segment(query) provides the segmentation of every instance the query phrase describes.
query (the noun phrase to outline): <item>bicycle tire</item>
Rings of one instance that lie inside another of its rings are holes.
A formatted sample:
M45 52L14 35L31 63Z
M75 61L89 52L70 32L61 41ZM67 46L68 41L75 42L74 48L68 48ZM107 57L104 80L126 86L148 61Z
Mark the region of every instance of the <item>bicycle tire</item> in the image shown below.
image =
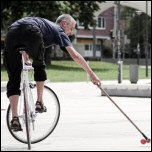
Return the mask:
M34 144L40 142L45 139L53 132L57 125L59 120L60 114L60 103L58 98L55 92L49 87L45 85L44 84L44 89L43 93L44 92L47 90L55 99L55 101L54 101L57 107L56 106L57 110L53 126L51 126L51 129L41 138L32 140L31 138L31 144ZM27 141L23 140L23 139L18 137L15 132L14 132L10 129L11 109L9 104L7 112L7 123L8 129L11 134L14 138L20 142L27 144Z

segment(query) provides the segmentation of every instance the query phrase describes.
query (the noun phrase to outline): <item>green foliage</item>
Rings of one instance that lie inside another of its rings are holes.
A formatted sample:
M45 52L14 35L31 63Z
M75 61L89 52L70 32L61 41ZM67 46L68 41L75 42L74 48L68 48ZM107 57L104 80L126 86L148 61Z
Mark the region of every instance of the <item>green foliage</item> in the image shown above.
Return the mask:
M112 45L107 44L106 41L103 41L103 49L102 47L103 51L103 57L107 58L111 58L112 57L112 53L113 49L112 50Z
M132 50L137 48L138 40L138 22L139 24L139 41L141 52L141 58L145 53L144 54L145 50L146 33L146 14L144 13L140 14L142 15L137 15L136 10L131 8L125 7L123 7L123 11L121 13L121 19L127 19L128 21L128 27L125 32L125 33L130 40L131 44L130 42L130 46L132 53L131 51L132 56L133 54L136 55L136 52L132 52L134 51ZM148 39L150 45L151 42L151 19L152 18L148 17Z
M77 20L77 19L84 23L84 27L87 28L88 28L89 25L94 25L95 23L94 18L93 20L94 14L94 12L98 10L99 8L98 3L105 2L103 1L1 1L1 20L2 24L1 25L1 29L5 29L13 22L23 17L30 16L37 16L49 19L50 20L55 22L57 17L62 14L65 13L67 13L71 15Z

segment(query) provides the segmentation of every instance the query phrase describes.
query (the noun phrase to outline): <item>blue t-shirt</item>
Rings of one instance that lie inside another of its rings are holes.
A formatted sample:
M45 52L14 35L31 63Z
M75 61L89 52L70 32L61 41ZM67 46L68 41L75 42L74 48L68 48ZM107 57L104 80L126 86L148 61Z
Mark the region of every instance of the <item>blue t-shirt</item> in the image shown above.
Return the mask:
M38 28L39 28L42 33L45 47L48 47L52 45L59 45L61 49L65 52L67 52L65 48L67 46L72 46L71 42L69 38L65 33L61 27L53 22L50 21L46 19L38 17L27 17L23 18L19 20L18 20L11 25L12 26L17 26L23 24L31 24Z

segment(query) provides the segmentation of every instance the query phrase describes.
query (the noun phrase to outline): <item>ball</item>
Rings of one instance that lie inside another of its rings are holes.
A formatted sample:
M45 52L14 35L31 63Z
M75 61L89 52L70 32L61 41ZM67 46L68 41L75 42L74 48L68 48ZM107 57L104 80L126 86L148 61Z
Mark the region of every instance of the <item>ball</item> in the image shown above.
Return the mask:
M141 141L141 144L146 144L146 140L145 139L141 139L140 143Z

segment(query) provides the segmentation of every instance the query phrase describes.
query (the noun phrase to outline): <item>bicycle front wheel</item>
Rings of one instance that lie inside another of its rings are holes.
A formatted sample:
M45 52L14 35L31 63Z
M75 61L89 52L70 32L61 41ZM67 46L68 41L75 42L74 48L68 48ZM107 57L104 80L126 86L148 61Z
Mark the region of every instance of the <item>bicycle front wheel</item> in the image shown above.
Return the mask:
M44 86L43 95L43 102L47 109L47 111L42 113L39 113L35 112L31 114L30 123L31 140L31 144L33 144L41 141L48 137L54 130L59 120L60 114L60 104L57 96L53 90L46 86ZM12 112L10 106L9 107L7 113L7 125L10 132L14 138L23 143L27 143L26 133L25 118L23 112L24 114L24 108L18 108L19 119L23 130L24 131L14 132L10 129L10 124L12 117ZM32 95L35 102L36 104L37 98L37 88L35 87L36 88L31 88ZM23 99L21 96L18 105L18 107L23 107L19 105L22 104L23 104ZM22 111L20 110L23 109Z

